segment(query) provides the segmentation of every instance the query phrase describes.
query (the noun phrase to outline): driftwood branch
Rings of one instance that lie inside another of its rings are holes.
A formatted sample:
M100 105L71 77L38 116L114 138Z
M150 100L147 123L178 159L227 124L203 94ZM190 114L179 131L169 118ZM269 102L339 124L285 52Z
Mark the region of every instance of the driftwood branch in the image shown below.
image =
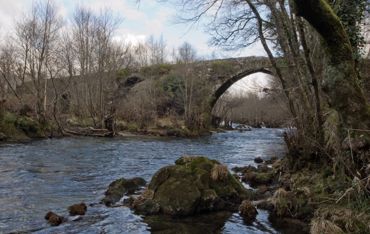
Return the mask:
M70 129L64 129L65 133L76 136L84 136L101 137L111 137L114 135L113 132L110 131L106 129L97 129L90 127L86 128L76 128L72 130Z

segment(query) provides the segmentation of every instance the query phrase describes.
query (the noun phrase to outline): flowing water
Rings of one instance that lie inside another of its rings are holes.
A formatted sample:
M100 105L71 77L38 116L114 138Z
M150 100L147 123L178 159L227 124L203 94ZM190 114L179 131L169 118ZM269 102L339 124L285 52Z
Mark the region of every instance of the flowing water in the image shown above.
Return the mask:
M194 139L122 138L107 139L103 138L68 138L36 141L28 144L12 144L0 146L0 233L21 232L48 233L150 233L153 227L145 223L142 217L135 215L127 207L107 208L98 203L110 182L119 178L143 177L148 181L155 172L162 167L171 164L182 155L203 155L220 161L230 168L252 164L255 157L269 158L273 156L282 156L285 150L282 138L283 129L256 129L248 132L239 132L235 131L215 134L211 136ZM216 218L205 216L197 218L201 224L197 225L190 221L179 221L174 224L180 227L188 225L193 233L212 233L217 224L217 232L226 233L279 233L268 220L268 213L260 210L256 221L251 225L245 225L238 214L225 215L221 222L214 223ZM82 201L90 205L86 216L81 221L69 221L58 227L50 227L44 219L44 215L51 210L67 217L67 207L71 205Z

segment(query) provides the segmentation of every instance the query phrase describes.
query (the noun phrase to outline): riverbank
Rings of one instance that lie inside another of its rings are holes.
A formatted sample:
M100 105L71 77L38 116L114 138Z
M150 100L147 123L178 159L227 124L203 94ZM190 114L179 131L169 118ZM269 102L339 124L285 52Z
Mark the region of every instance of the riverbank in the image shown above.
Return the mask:
M115 119L111 130L113 130L115 135L119 136L128 134L164 137L183 137L187 138L205 136L211 134L211 132L220 131L209 126L201 128L194 129L190 129L186 127L184 120L177 117L172 116L168 117L157 118L145 124L141 124L138 122L131 121L127 121L122 119ZM91 128L94 126L91 119L81 119L72 117L67 119L66 123L64 124L66 129L83 128Z
M52 122L41 124L35 118L30 115L22 115L6 111L1 114L0 123L0 142L5 143L24 143L34 140L59 137L77 136L98 137L111 137L115 136L122 137L141 137L145 136L156 137L197 137L211 134L210 130L191 131L183 126L171 124L164 125L158 124L154 124L150 126L144 126L140 127L135 123L127 123L123 121L119 121L117 125L116 132L109 131L108 129L98 129L93 127L93 123L90 123L91 121L80 119L67 119L65 122L56 124Z
M288 155L274 162L270 161L260 162L257 168L249 166L241 168L234 168L242 180L250 185L257 192L253 204L258 208L270 211L270 220L278 226L283 227L296 227L303 233L321 234L326 233L370 233L370 199L368 194L369 182L352 180L339 172L334 173L331 167L317 162L307 162L307 166L298 170L292 169L291 162L292 155Z
M55 122L50 120L42 125L33 114L29 112L22 114L6 111L0 112L0 142L23 143L39 139L74 136L99 137L157 137L195 138L199 137L208 136L212 134L226 131L235 130L242 132L252 130L252 127L243 124L235 125L235 128L229 127L220 127L216 128L210 126L197 129L190 129L185 126L184 120L170 117L157 119L152 123L145 125L140 125L135 122L129 122L122 120L115 120L111 129L103 128L97 128L91 118L82 118L63 116L64 121Z

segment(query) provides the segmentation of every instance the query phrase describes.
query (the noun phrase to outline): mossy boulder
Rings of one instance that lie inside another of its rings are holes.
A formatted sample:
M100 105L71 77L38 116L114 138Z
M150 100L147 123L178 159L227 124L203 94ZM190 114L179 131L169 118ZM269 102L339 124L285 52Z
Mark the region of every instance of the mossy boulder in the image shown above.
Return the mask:
M115 181L110 184L106 192L105 191L105 196L102 200L102 201L105 205L110 206L117 202L125 195L131 195L141 188L143 186L145 186L146 182L144 179L137 177L136 178L128 179L122 178Z
M274 171L265 165L262 165L257 168L250 167L244 168L243 172L244 174L242 178L242 180L250 185L251 187L256 188L259 186L264 185L269 185L274 182L276 176Z
M259 172L250 171L246 173L245 173L242 179L244 182L249 183L251 187L257 188L259 186L263 185L267 185L271 184L274 180L275 176L273 172L271 171L267 172L263 172L257 171Z
M249 193L236 178L229 173L225 167L215 160L211 160L205 157L182 157L176 161L175 165L162 168L154 175L148 187L148 191L151 191L151 196L144 198L139 198L140 202L136 202L133 208L139 213L145 213L142 208L150 199L152 208L155 203L158 208L158 213L174 216L188 216L204 212L228 210L236 210L243 199L247 199L250 195Z

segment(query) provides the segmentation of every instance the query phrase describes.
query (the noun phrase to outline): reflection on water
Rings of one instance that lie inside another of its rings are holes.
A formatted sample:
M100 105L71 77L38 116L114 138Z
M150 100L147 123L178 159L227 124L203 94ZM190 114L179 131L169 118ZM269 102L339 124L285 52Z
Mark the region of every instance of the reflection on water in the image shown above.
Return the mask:
M153 223L147 222L153 226L148 226L141 217L134 215L128 208L107 208L98 204L108 184L118 178L124 177L129 178L138 176L149 180L154 173L163 166L174 163L176 159L185 154L202 155L218 160L230 167L252 164L255 157L267 158L282 155L284 151L281 135L283 130L260 129L249 132L228 132L198 139L142 139L138 138L124 139L70 138L37 141L26 145L21 144L7 145L0 148L0 233L19 231L31 231L39 233L150 233L151 229L154 233ZM246 226L237 214L231 215L221 222L219 233L277 233L271 226L267 219L267 213L260 211L257 222L250 226ZM59 227L51 227L42 219L46 212L52 210L60 214L67 216L66 206L82 201L92 205L88 210L88 215L78 222L68 222ZM204 217L198 219L198 227L203 227L211 218ZM193 225L192 233L198 232L197 225ZM186 226L185 220L181 226Z

